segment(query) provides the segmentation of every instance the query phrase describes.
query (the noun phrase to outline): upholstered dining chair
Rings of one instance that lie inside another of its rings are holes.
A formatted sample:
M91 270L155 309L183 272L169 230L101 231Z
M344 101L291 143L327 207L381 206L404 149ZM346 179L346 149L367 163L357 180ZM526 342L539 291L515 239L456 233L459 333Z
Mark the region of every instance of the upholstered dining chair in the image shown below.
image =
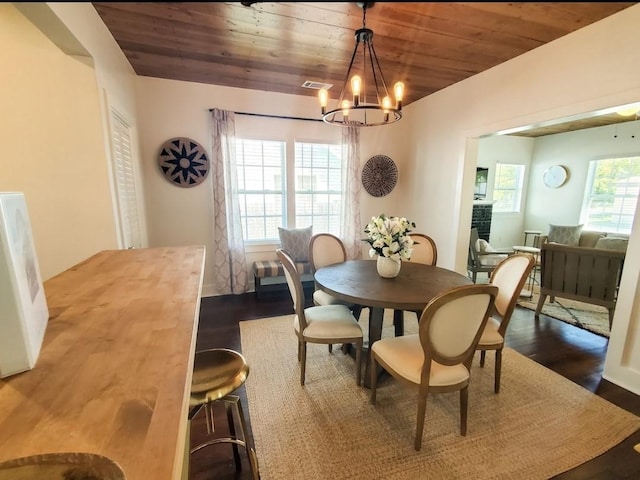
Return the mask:
M284 266L286 279L293 302L294 310L294 330L298 339L298 360L301 364L300 383L304 386L305 380L307 349L307 343L324 344L329 345L329 352L332 352L332 343L350 343L355 345L356 351L356 384L361 385L361 365L363 342L363 331L357 320L347 306L338 304L326 305L317 305L305 308L305 295L299 273L291 256L284 249L276 249L278 258Z
M334 235L329 233L319 233L312 236L309 243L309 258L313 274L318 269L325 266L343 262L347 260L347 252L341 239ZM343 304L352 307L352 304L343 301L331 295L316 287L313 293L313 299L314 305L320 305Z
M435 266L437 262L437 247L435 241L428 235L421 233L411 233L410 236L414 243L410 261Z
M389 337L376 341L371 347L370 383L371 387L370 398L373 405L376 401L378 370L379 365L397 379L417 389L418 397L417 425L414 446L417 451L421 449L427 399L430 393L460 391L460 435L467 435L468 388L473 357L478 342L486 324L498 292L497 286L485 284L473 284L453 288L438 295L427 304L421 315L418 334L396 337Z
M498 294L495 301L494 310L485 327L476 349L480 352L480 366L484 367L487 350L495 350L494 393L499 393L500 387L502 354L507 329L521 291L536 261L534 255L519 253L506 258L496 266L491 275L490 284L498 288Z
M428 265L435 266L437 262L437 247L435 241L428 235L421 233L411 233L410 236L414 243L410 261ZM401 336L404 332L404 312L394 312L394 331L396 336ZM420 311L414 311L418 319L419 319L422 312Z

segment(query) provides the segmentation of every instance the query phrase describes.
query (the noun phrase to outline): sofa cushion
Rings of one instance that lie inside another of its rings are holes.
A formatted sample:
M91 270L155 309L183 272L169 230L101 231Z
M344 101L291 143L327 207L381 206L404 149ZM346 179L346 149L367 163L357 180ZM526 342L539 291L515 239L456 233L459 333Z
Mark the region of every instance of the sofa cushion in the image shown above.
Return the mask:
M606 233L598 231L587 231L583 230L580 235L578 246L583 247L594 248L597 243L600 239L604 238L608 235Z
M287 229L280 227L278 228L280 237L281 247L289 253L296 262L307 262L309 254L309 245L312 234L312 226L299 229Z
M581 233L583 225L568 226L564 226L549 224L548 242L573 246L577 246L579 243Z
M620 237L607 236L599 239L596 243L594 248L603 249L613 250L617 251L626 252L627 247L628 243L628 239Z

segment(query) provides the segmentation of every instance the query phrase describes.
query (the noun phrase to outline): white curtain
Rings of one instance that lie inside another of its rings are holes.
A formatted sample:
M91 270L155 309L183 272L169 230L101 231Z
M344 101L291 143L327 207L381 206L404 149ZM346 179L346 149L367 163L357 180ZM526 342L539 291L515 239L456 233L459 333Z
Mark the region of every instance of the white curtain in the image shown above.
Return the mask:
M248 289L248 277L239 207L237 173L235 165L235 116L233 112L213 108L212 113L212 171L215 176L212 180L213 206L213 232L214 294L238 294L245 293Z
M356 127L342 127L342 144L343 158L346 171L345 180L345 198L343 203L342 222L342 235L348 259L360 259L362 255L362 241L364 234L361 227L360 212L360 197L361 187L360 178L361 174L360 163L360 140L359 129Z

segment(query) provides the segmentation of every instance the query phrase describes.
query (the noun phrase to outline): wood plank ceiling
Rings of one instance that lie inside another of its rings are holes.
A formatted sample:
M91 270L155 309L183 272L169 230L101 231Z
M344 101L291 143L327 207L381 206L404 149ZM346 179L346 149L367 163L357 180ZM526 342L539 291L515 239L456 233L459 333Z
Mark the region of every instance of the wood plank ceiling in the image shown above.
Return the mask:
M138 75L291 94L317 96L317 90L303 87L306 81L333 84L329 92L332 99L338 99L355 44L354 32L363 26L363 9L353 2L94 2L93 5ZM374 46L388 87L400 80L406 84L405 105L452 85L631 6L634 2L376 2L366 12L366 26L374 31Z

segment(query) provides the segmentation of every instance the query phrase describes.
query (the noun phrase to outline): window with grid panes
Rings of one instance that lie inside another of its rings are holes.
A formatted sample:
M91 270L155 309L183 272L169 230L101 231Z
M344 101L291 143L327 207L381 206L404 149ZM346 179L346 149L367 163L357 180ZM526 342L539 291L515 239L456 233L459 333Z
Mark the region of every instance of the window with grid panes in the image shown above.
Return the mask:
M498 163L496 166L496 171L493 194L494 205L493 212L516 213L520 211L521 201L523 190L525 166L516 164L506 164Z
M253 241L278 240L278 227L286 225L286 198L285 177L286 143L279 141L269 141L245 139L236 139L236 164L238 180L238 190L242 225L244 240L249 242Z
M329 144L295 142L295 224L298 229L313 225L313 233L326 232L340 237L342 204L344 200L344 173L341 145Z
M586 230L592 230L630 234L635 214L637 202L640 191L640 157L627 157L597 160L590 161L581 214L581 222Z

